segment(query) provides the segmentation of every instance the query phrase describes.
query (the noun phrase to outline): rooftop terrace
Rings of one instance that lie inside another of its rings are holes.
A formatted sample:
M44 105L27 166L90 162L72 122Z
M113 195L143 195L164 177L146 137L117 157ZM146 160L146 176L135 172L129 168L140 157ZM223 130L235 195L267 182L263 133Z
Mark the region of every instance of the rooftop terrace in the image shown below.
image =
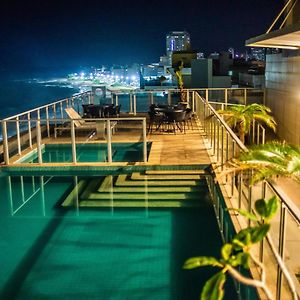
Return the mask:
M64 99L2 120L3 140L1 146L2 162L0 171L6 172L28 170L32 172L50 167L59 169L67 166L78 167L104 167L134 165L174 165L178 166L193 165L210 166L214 174L219 174L226 169L226 162L247 149L241 142L215 110L235 103L244 104L255 102L263 103L264 95L262 91L251 89L199 89L195 90L186 90L186 97L193 114L191 123L181 124L185 130L171 128L154 126L151 130L147 111L150 105L156 103L173 106L178 102L177 91L158 91L123 93L113 93L110 101L115 105L122 105L120 116L83 119L82 104L99 103L103 102L107 103L108 99L97 99L96 95L89 92L77 95L69 99ZM297 277L300 266L300 262L297 258L297 253L300 249L300 237L299 233L300 215L291 200L280 192L272 182L265 181L253 186L249 186L250 173L231 174L216 179L228 207L235 207L252 211L255 199L277 195L281 202L281 210L274 219L272 230L272 240L288 267L298 294L300 293ZM284 294L284 299L293 299L291 290L281 269L275 262L269 240L256 249L259 257L268 267L268 281L277 297ZM228 230L224 226L223 213L219 209L221 199L212 191L212 196L219 225L224 241L230 240ZM52 162L49 157L45 160L45 149L52 145L69 146L69 153ZM103 147L103 155L82 160L80 149L87 146L92 147ZM265 143L265 129L259 124L254 124L251 134L254 143ZM115 150L115 144L129 143L135 147L129 155L125 154L116 159L119 149ZM232 218L236 231L248 224L241 216L232 214ZM80 115L74 116L67 115L66 110L71 108ZM252 267L251 272L255 278L259 271ZM208 115L214 116L206 121ZM265 299L264 295L260 293L261 299Z

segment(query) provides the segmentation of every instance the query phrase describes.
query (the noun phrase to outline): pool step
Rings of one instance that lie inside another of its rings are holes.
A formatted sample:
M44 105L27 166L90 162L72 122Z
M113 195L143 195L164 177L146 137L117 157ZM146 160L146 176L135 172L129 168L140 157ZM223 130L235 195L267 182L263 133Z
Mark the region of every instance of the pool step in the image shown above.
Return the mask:
M75 204L78 199L79 196L77 195L80 195L84 189L86 185L86 181L84 180L80 180L67 197L62 204L62 206L70 206Z
M128 200L145 200L145 198L151 200L158 200L162 201L163 200L167 201L172 200L184 200L188 199L191 200L195 200L199 199L199 193L168 193L166 198L166 195L162 193L147 193L149 194L143 193L118 193L114 192L112 193L106 192L104 193L90 193L88 197L85 199L86 198L82 198L80 199L87 200L99 200L103 199Z
M163 181L158 179L156 180L146 180L146 176L143 180L128 180L126 173L121 175L119 175L115 183L116 186L145 186L145 182L147 186L195 186L199 184L199 180L163 180Z
M84 200L80 202L80 206L89 208L90 207L124 207L122 208L129 207L143 208L148 207L155 207L159 208L164 207L197 207L201 205L201 204L194 201L167 201L169 202L161 201L152 202L140 201L106 201Z
M189 174L187 175L195 174L204 175L208 173L204 170L147 170L146 169L145 174L150 175L163 175L184 174Z
M167 207L187 207L200 206L203 201L203 190L205 193L207 189L206 182L203 178L204 170L152 170L144 173L136 172L129 174L123 174L116 176L110 175L103 177L95 177L90 180L80 180L62 204L62 206L75 206L78 201L80 207Z
M131 179L134 180L168 180L166 181L173 180L199 180L202 178L201 175L197 174L148 174L150 175L146 174L145 175L138 172L134 172L133 174L132 172Z
M98 192L110 192L113 187L113 192L122 192L143 193L147 192L149 193L156 192L154 193L161 192L159 193L180 192L184 192L184 193L200 191L203 187L199 185L193 186L147 186L147 182L142 186L136 186L132 185L126 186L113 186L113 177L111 176L106 176L102 183L98 189Z

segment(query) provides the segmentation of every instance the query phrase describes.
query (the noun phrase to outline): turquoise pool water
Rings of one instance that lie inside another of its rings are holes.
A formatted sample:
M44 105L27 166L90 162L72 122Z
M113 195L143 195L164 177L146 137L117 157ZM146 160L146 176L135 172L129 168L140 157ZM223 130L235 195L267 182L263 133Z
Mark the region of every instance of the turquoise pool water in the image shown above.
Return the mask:
M62 172L60 177L47 172L45 176L32 176L32 173L4 174L0 177L0 186L2 197L0 203L0 232L1 240L0 299L79 299L100 299L129 300L152 299L162 300L173 299L199 299L199 294L204 283L215 271L212 267L188 271L181 268L187 258L200 255L219 255L219 248L222 242L205 179L201 179L194 174L167 174L165 170L151 173L130 168L130 173L124 169L119 173L107 171L87 178L86 173L74 175ZM225 299L231 300L237 299L233 283L229 280Z
M124 161L132 162L143 161L143 143L112 143L112 158L114 162L126 162ZM102 143L96 144L76 144L76 156L77 162L104 162L108 160L107 155L107 145ZM49 163L72 162L72 148L71 144L45 144L42 150L42 159L44 163ZM38 163L37 151L33 151L17 162L28 163ZM148 143L147 147L149 152L152 143Z

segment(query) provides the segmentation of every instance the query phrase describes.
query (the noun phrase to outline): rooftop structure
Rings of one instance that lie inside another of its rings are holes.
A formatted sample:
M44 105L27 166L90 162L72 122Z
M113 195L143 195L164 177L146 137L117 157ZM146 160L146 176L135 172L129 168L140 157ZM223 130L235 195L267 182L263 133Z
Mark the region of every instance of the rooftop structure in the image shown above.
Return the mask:
M193 178L204 176L209 184L210 198L214 206L218 224L224 241L229 240L233 233L231 228L238 228L245 225L240 216L229 215L225 207L237 207L250 210L253 197L276 194L285 206L289 216L293 215L293 219L287 221L289 231L297 232L297 225L294 220L298 215L288 198L277 192L273 185L269 182L253 187L248 184L249 177L246 173L237 178L235 174L223 177L218 177L214 183L213 176L226 167L225 163L239 152L246 151L245 147L220 116L215 113L215 108L222 108L237 102L243 105L252 101L261 102L264 94L255 89L191 89L185 91L187 101L193 113L191 124L150 123L144 112L151 104L160 103L170 107L177 104L177 90L149 91L145 96L145 91L131 91L127 93L112 93L111 103L124 107L120 116L101 116L90 119L82 119L82 104L108 106L108 103L93 103L96 98L89 92L66 99L2 120L3 138L3 162L0 170L11 177L14 172L20 173L23 181L23 191L20 195L27 195L27 185L22 174L25 170L34 176L42 172L43 177L40 181L40 191L46 190L44 177L58 171L67 176L66 170L72 170L73 174L77 174L74 180L75 185L71 192L59 205L69 210L74 208L77 217L88 208L95 213L95 208L102 207L114 211L123 206L147 207L148 214L150 208L159 205L177 207L187 207L196 203L194 198L174 200L168 203L156 201L157 193L163 189L163 184L180 186L184 181L189 182L189 190L194 183ZM286 284L281 284L280 278L284 278L277 265L272 264L273 255L267 244L256 249L268 265L268 274L272 290L288 297L290 292ZM296 254L300 245L300 236L293 234L293 244L287 243L284 249L289 252L289 265L294 272L299 266ZM262 125L256 124L252 133L253 141L263 144L265 135ZM13 218L32 197L26 198L17 209L13 194L11 194ZM132 199L124 201L128 185L135 185L135 195L131 194ZM272 233L275 238L285 239L285 232L275 228ZM98 174L98 179L91 178L89 183L80 178L87 173ZM110 172L116 172L121 169L126 172L115 178ZM99 172L104 172L105 181L99 181ZM141 187L146 179L148 189L141 191ZM96 155L85 156L87 152L96 151ZM239 292L243 295L250 293L242 288ZM280 229L284 225L282 220L278 220ZM173 193L171 197L184 197L177 194ZM158 186L153 186L155 180L160 182ZM218 191L222 191L222 201ZM211 115L210 122L205 120ZM129 168L132 174L128 177ZM171 184L170 178L176 181ZM146 101L146 106L140 105ZM255 277L255 271L250 273ZM42 198L45 202L45 193ZM112 191L109 186L114 186Z
M172 53L175 51L179 51L190 50L190 35L188 32L184 31L172 31L166 35L166 53L169 60L169 65L171 65L172 61Z
M276 48L281 49L280 53L267 53L266 58L266 71L265 69L266 80L265 84L266 88L266 105L270 107L278 122L278 135L281 139L294 144L300 145L300 116L298 110L294 108L299 107L299 94L298 83L300 79L298 71L300 64L300 58L299 54L300 44L299 40L300 32L300 25L299 21L300 17L300 6L299 2L293 0L285 1L285 5L265 34L251 38L246 41L246 45L252 47Z

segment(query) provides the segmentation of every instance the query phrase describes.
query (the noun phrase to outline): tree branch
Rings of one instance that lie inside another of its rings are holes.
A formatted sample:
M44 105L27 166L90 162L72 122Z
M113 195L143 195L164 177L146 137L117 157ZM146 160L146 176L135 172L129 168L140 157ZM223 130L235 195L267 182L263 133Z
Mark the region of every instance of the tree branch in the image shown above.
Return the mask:
M249 285L257 288L261 288L265 293L268 299L268 300L272 300L273 298L272 294L265 284L265 283L259 280L251 279L242 275L234 268L228 265L226 265L226 267L229 273L236 279L240 282L246 285Z

